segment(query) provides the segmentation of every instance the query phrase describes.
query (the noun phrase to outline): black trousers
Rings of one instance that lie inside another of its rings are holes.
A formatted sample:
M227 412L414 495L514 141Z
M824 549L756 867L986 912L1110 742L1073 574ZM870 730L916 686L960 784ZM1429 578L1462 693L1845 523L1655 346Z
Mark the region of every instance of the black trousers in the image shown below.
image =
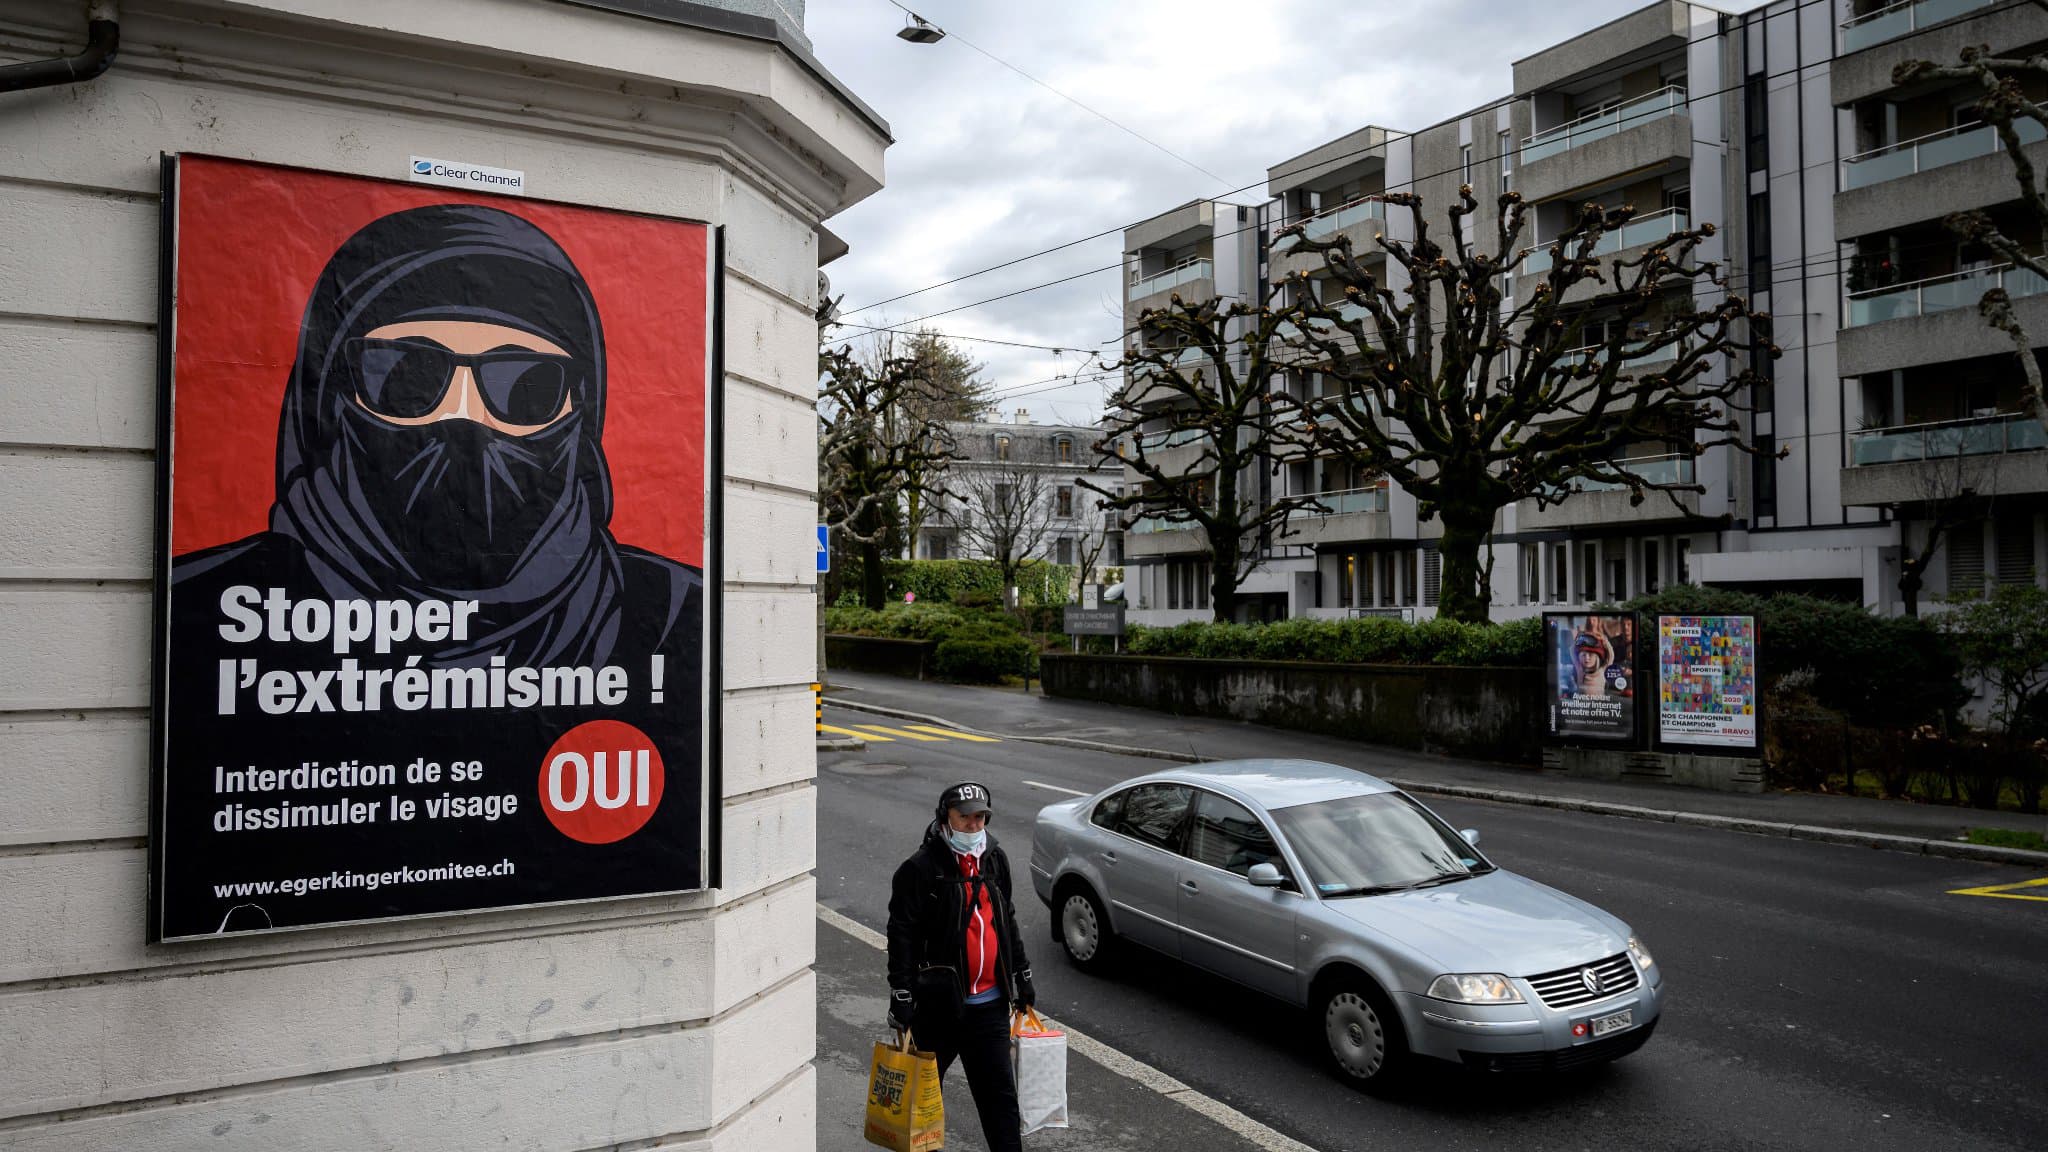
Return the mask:
M986 1004L965 1004L958 1020L949 1024L929 1023L921 1017L912 1032L917 1047L934 1052L942 1081L956 1057L963 1064L985 1141L991 1152L1021 1152L1021 1122L1010 1045L1010 1015L1006 1000L1000 997Z

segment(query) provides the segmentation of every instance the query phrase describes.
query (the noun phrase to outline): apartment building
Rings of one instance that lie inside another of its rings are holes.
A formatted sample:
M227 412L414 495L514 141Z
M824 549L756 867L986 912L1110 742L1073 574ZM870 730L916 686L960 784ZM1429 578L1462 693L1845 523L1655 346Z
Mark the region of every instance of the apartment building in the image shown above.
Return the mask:
M1122 469L1104 463L1095 449L1106 433L1100 426L1036 424L1026 409L1018 409L1012 422L955 422L948 425L962 458L948 465L945 495L929 503L917 532L915 555L921 559L987 559L988 536L975 530L977 516L985 518L993 507L1014 530L1029 525L1021 535L1033 539L1032 556L1060 564L1087 565L1086 580L1103 582L1107 570L1123 565L1122 513L1097 507L1104 497L1080 484L1083 480L1112 492L1119 491Z
M1632 504L1627 489L1583 480L1564 502L1508 508L1495 526L1493 592L1496 619L1635 596L1675 581L1810 592L1895 611L1901 547L1919 548L1932 516L1963 500L1969 517L1936 557L1927 592L1970 591L2048 571L2048 437L2019 404L2019 372L2005 337L1986 327L1974 308L1986 287L2004 285L2031 331L2048 334L2048 287L1956 241L1941 220L1959 208L1983 208L2029 244L2042 241L2016 211L2013 173L1991 130L1975 123L1967 84L1892 85L1893 68L1908 58L1953 62L1967 43L2021 55L2048 45L2048 14L1995 0L1783 0L1740 15L1680 0L1661 0L1513 62L1514 93L1411 133L1372 124L1273 166L1265 205L1240 211L1261 221L1257 282L1328 298L1324 281L1288 282L1321 266L1270 238L1294 222L1318 238L1344 233L1390 288L1406 287L1401 266L1377 253L1374 235L1413 239L1409 214L1376 198L1393 190L1420 194L1434 231L1462 183L1473 186L1481 208L1465 225L1481 248L1493 245L1497 194L1513 188L1530 205L1522 243L1532 248L1511 291L1526 302L1549 263L1540 246L1570 226L1583 203L1635 207L1634 219L1601 241L1598 256L1626 258L1682 229L1715 224L1698 257L1721 262L1728 285L1676 285L1669 307L1710 306L1732 290L1769 315L1783 357L1749 364L1764 377L1737 416L1754 451L1653 440L1627 446L1614 462L1651 480L1700 484L1702 492ZM1438 596L1437 532L1398 485L1356 476L1339 459L1277 461L1274 491L1318 493L1323 508L1295 517L1290 555L1269 561L1289 615L1430 614ZM1567 300L1596 326L1613 305L1601 285L1579 284ZM1179 531L1170 557L1198 557L1203 542ZM1305 398L1324 385L1311 369L1288 384ZM1147 224L1126 235L1135 262Z

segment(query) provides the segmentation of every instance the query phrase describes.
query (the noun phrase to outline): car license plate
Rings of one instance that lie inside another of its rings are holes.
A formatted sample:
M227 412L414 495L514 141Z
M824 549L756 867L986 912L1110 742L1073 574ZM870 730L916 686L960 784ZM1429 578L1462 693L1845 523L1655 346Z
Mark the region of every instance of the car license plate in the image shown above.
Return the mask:
M1595 1018L1591 1022L1590 1033L1595 1038L1632 1027L1632 1009L1630 1009Z

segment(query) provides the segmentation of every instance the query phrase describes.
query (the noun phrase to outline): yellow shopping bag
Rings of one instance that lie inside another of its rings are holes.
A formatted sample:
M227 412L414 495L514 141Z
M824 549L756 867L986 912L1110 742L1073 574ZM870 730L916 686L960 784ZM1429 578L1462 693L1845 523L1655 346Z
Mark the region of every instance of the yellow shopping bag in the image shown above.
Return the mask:
M936 1152L944 1147L943 1097L934 1053L913 1050L908 1032L898 1032L897 1043L877 1042L874 1046L864 1132L867 1141L896 1152Z

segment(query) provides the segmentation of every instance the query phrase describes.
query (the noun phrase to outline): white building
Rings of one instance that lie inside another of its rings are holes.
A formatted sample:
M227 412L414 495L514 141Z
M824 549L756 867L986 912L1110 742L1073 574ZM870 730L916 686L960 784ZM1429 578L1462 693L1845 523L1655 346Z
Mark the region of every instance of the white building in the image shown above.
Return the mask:
M815 326L819 222L879 189L888 128L810 57L799 1L127 0L93 7L118 19L120 50L109 71L84 83L0 93L0 365L0 637L0 1037L0 1144L31 1149L347 1150L650 1147L810 1149L815 1139L813 588ZM403 181L416 155L522 171L530 197L724 225L725 520L749 528L726 536L724 622L721 886L701 893L533 907L173 944L145 944L150 750L161 152L210 155ZM0 0L0 63L69 56L85 38L85 3Z
M961 458L948 463L945 478L950 495L932 505L919 529L915 555L921 559L988 559L985 539L970 528L978 507L1000 487L1022 481L1040 490L1036 513L1015 517L1011 522L1043 527L1030 557L1064 565L1094 562L1090 579L1101 581L1105 570L1123 565L1122 514L1097 507L1103 496L1081 485L1084 481L1113 492L1120 491L1121 470L1105 465L1095 449L1105 434L1100 426L1033 424L1027 410L1018 409L1012 422L953 422L948 425Z

